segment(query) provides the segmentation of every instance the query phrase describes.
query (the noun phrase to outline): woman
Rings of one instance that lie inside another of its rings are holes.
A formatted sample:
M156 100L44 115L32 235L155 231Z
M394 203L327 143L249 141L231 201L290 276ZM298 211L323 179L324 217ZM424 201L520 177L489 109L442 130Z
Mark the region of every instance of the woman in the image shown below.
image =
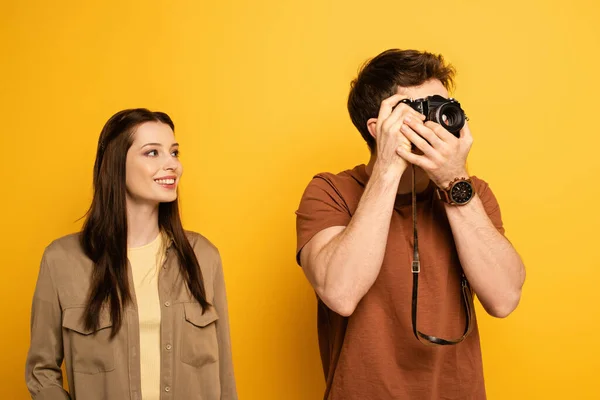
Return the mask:
M178 210L177 189L183 170L178 157L179 147L174 138L174 124L167 114L134 108L116 113L106 124L100 135L94 169L94 196L82 232L58 239L45 248L32 305L31 341L26 368L26 382L31 395L37 399L119 400L124 399L196 399L211 400L237 399L232 363L226 295L220 256L217 250L204 236L183 230ZM70 392L63 391L61 365L64 358Z

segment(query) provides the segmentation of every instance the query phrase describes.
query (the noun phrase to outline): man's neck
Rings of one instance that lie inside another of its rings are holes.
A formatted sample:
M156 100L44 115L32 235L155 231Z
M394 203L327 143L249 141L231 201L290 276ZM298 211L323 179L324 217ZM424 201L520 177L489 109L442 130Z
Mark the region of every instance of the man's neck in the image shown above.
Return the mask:
M131 248L143 246L153 241L159 235L158 214L158 204L138 203L128 197L127 202L127 215L128 237L128 247Z
M407 194L412 192L412 170L413 166L409 165L401 177L398 189L398 194ZM425 171L418 167L414 167L416 168L416 192L419 193L425 191L429 185L430 181L428 176ZM371 176L375 162L377 158L376 155L371 155L369 162L366 166L366 172L369 177Z

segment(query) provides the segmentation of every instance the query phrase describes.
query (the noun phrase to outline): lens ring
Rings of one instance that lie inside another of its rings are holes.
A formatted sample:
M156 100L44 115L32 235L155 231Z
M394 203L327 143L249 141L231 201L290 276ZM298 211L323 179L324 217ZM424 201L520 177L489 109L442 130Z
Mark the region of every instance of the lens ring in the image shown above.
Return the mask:
M452 102L448 102L439 106L436 110L436 122L443 126L447 130L452 133L456 135L462 128L464 126L465 120L464 112L460 106Z

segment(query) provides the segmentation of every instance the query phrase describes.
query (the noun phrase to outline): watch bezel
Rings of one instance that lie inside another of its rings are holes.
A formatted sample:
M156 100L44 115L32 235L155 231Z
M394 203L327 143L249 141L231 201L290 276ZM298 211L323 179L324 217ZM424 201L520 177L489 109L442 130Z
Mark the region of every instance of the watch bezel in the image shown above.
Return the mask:
M475 194L475 189L472 181L470 178L460 177L462 178L457 178L450 182L446 188L437 187L436 190L439 199L443 202L452 205L462 206L467 204L471 201ZM458 202L452 195L452 191L456 185L463 182L466 183L470 186L471 190L471 195L468 199L463 202Z
M474 188L472 183L470 179L461 179L456 181L451 184L449 190L447 191L449 199L455 204L460 205L464 205L470 202L474 195ZM462 201L456 198L454 194L454 189L459 185L466 185L470 188L470 193L469 197Z

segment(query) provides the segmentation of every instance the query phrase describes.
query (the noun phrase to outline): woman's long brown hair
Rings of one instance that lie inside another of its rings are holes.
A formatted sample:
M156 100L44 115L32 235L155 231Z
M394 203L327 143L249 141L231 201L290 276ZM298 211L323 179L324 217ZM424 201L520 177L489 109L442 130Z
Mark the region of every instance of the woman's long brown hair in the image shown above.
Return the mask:
M158 122L166 124L174 130L174 123L167 114L160 112L153 112L146 109L131 109L118 112L107 121L99 137L93 177L94 196L79 238L85 253L94 263L84 321L86 329L98 330L100 313L103 307L108 307L112 323L111 337L115 336L121 327L124 308L132 299L128 278L126 192L126 159L136 128L146 122ZM206 296L203 278L197 258L183 228L179 214L178 199L172 202L159 204L159 227L172 241L171 245L178 258L180 271L192 295L200 304L204 311L209 305Z

